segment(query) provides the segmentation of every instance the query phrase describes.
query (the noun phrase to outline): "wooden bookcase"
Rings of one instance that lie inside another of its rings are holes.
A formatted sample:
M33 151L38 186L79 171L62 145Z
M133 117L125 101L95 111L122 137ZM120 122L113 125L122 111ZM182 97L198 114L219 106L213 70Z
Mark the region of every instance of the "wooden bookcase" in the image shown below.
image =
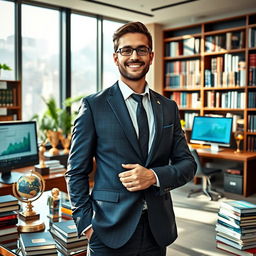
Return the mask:
M22 119L21 88L21 81L4 80L0 80L0 121L5 121L20 120Z
M163 88L163 95L176 101L179 107L181 119L185 120L186 125L185 127L189 134L191 130L194 115L211 115L232 116L234 121L233 132L237 129L237 120L243 120L244 139L242 148L246 151L256 151L256 13L239 16L176 28L167 29L163 31L164 56L163 59L163 78L164 83Z

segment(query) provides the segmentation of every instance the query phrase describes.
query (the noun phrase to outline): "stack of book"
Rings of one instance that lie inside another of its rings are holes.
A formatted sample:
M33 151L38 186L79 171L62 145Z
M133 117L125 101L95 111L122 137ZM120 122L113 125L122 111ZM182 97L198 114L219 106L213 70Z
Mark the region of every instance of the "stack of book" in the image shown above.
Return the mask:
M55 172L64 171L65 171L65 166L59 163L61 162L58 160L48 160L46 161L45 162L46 166L49 167L51 173Z
M6 195L4 196L0 196L0 244L10 249L16 249L17 247L18 232L16 224L18 223L17 213L15 211L19 210L20 207L16 198L11 195Z
M78 237L77 229L73 220L67 220L69 221L55 222L53 223L50 230L56 242L57 248L63 255L81 255L85 254L87 247L87 240L85 236Z
M217 248L227 251L236 255L245 256L251 256L256 255L256 205L245 201L231 201L221 202L216 227L217 234L216 236L217 244Z
M49 231L46 232L25 233L20 234L19 243L23 256L37 255L52 256L58 256L55 241Z

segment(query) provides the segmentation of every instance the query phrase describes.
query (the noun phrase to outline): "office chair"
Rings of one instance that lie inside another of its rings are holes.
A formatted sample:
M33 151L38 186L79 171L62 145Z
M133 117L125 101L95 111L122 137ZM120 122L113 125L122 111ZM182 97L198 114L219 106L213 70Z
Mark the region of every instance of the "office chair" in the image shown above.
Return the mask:
M197 171L195 176L198 177L202 178L202 187L199 189L195 190L191 190L189 194L187 195L188 199L192 194L199 193L203 193L211 200L217 201L219 199L224 196L221 193L217 192L212 189L211 182L210 180L213 175L221 172L222 171L221 169L205 167L202 166L199 156L196 150L195 149L191 149L191 152L197 164Z

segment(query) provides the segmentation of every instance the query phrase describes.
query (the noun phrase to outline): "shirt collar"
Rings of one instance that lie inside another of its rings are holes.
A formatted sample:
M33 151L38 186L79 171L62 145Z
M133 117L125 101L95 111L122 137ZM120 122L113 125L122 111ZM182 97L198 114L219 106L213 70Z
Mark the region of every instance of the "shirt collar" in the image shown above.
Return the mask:
M124 98L124 100L127 100L131 95L135 93L131 88L122 81L120 80L118 80L119 87ZM139 95L147 95L148 99L150 100L149 88L148 84L146 84L144 92Z

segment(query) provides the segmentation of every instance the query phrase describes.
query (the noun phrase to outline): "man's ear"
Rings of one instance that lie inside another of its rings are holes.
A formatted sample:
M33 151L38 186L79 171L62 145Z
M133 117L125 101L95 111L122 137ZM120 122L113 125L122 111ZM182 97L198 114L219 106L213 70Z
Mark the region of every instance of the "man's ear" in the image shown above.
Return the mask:
M117 67L119 65L118 56L118 54L117 53L113 53L113 58L114 62L116 65Z
M151 52L150 55L150 66L152 64L154 57L154 52Z

